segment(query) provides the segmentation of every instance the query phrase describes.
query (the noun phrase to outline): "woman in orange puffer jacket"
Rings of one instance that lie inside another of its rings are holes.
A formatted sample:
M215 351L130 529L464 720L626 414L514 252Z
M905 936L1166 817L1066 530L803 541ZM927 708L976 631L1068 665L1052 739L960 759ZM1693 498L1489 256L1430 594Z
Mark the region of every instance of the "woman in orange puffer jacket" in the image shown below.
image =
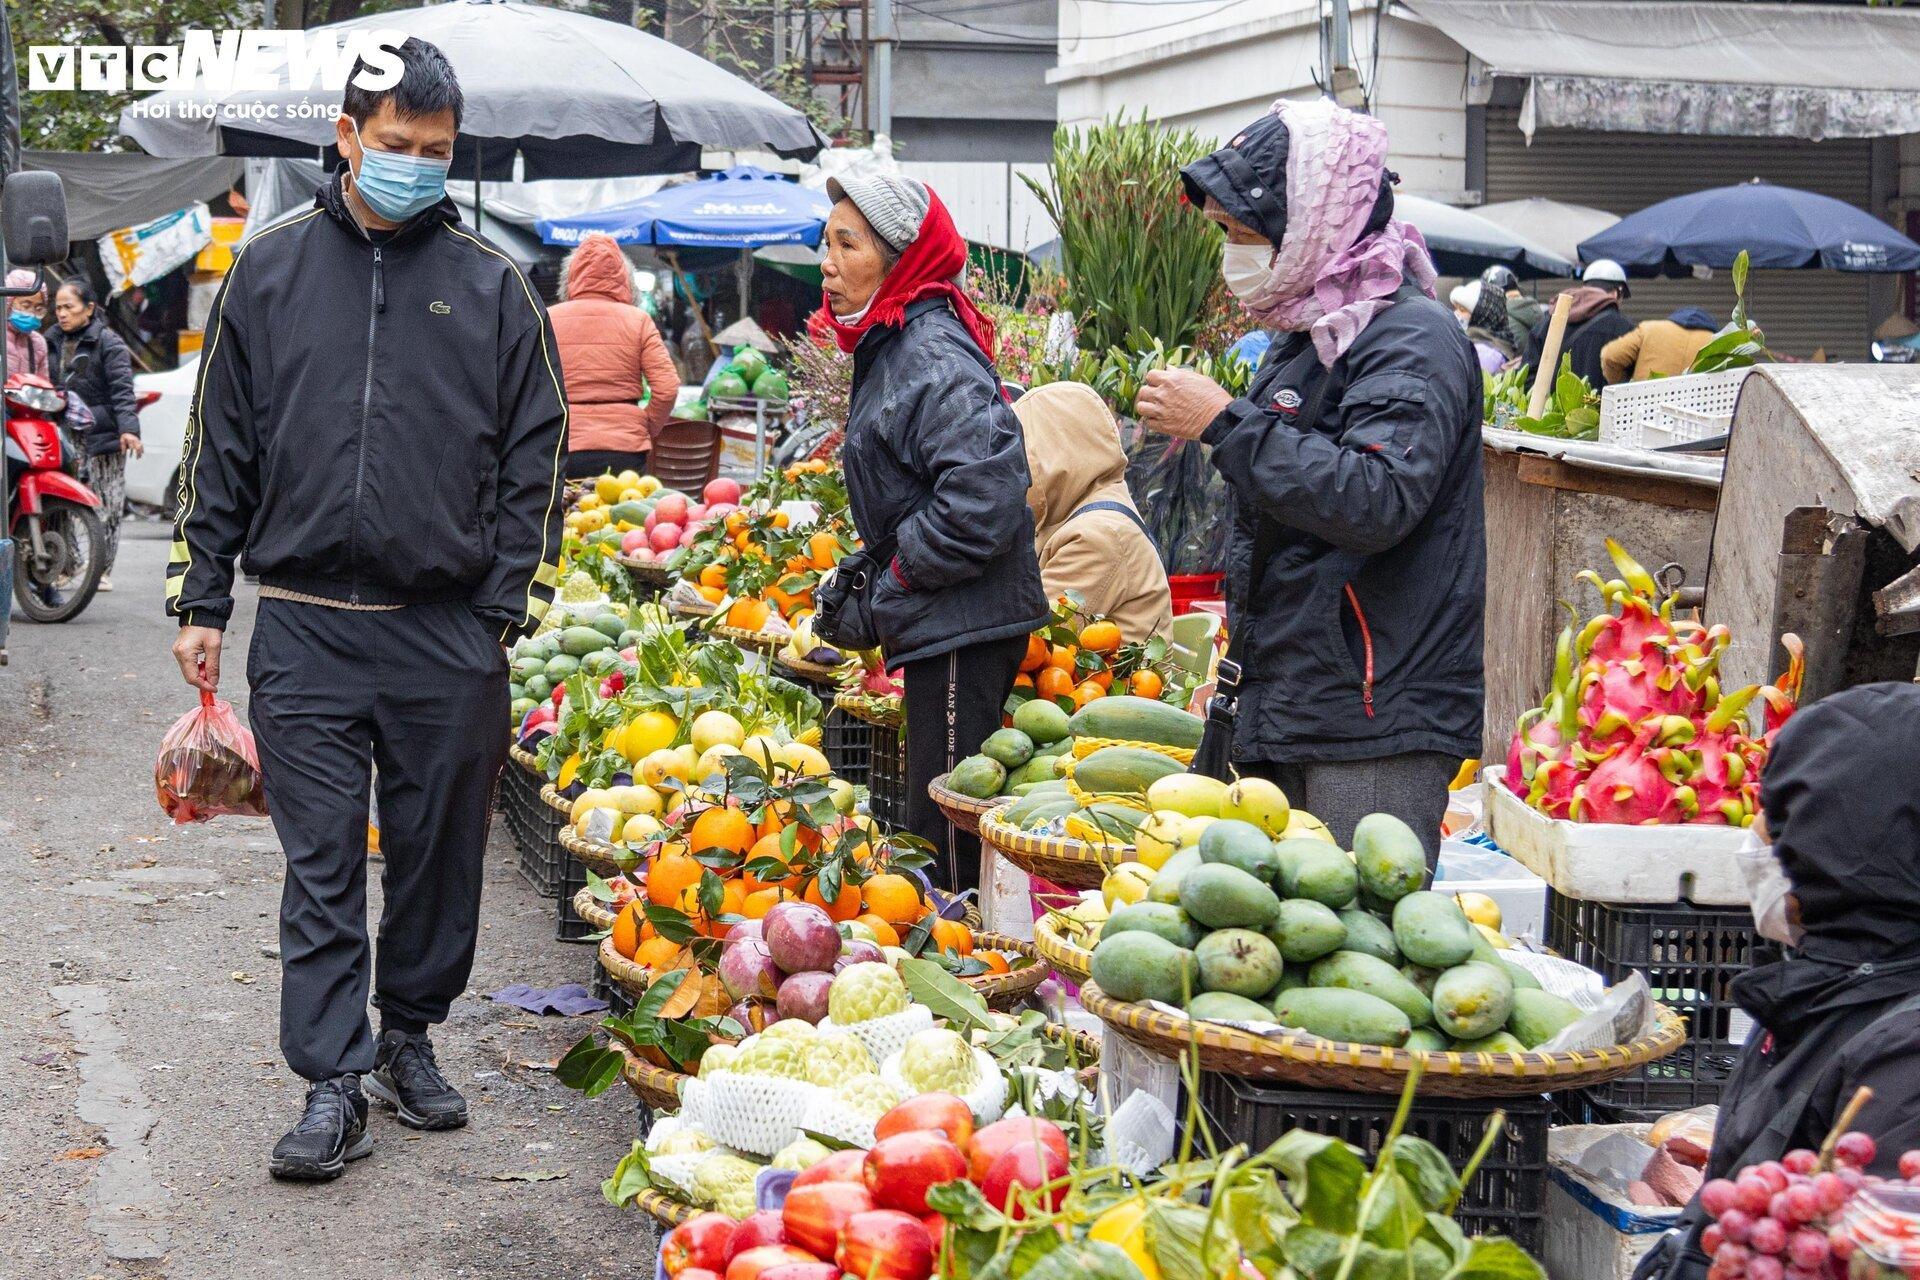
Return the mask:
M670 417L680 382L667 348L652 318L635 304L631 270L625 257L612 237L597 233L587 236L565 261L562 284L563 300L549 310L558 345L569 409L567 477L579 478L628 469L645 473L653 436ZM650 398L644 407L638 402L650 390Z

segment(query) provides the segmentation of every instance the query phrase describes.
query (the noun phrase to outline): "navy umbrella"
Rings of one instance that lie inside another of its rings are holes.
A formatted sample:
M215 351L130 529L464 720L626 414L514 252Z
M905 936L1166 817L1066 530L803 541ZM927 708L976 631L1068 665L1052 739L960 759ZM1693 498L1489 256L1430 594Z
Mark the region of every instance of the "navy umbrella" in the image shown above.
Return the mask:
M547 244L575 245L588 233L604 232L620 243L687 247L748 249L773 244L817 245L832 204L826 195L756 167L741 165L702 180L671 187L633 202L535 223L538 232Z
M1851 272L1891 273L1920 270L1920 245L1868 213L1836 198L1756 180L1668 199L1628 216L1579 244L1581 260L1613 259L1635 276L1691 277L1695 267L1730 269L1741 250L1748 251L1753 268L1823 268Z

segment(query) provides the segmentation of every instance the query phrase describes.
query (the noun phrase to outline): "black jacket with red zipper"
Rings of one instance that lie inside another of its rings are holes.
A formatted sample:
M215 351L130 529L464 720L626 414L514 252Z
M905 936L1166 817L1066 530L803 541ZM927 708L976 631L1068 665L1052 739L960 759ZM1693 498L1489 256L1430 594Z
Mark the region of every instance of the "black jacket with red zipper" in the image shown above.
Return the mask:
M1422 750L1477 757L1483 726L1482 622L1486 566L1480 433L1483 397L1480 372L1470 344L1448 308L1406 286L1328 369L1304 332L1276 337L1245 395L1224 409L1202 436L1234 499L1226 566L1230 629L1246 632L1233 754L1236 759L1290 763L1363 760ZM1252 596L1257 514L1278 524L1275 549ZM1303 424L1322 377L1329 379L1316 422Z
M213 305L185 447L167 592L168 610L185 624L225 628L235 555L265 585L350 603L390 605L462 600L506 641L537 626L557 585L566 412L560 362L545 308L512 261L461 225L451 200L442 200L386 235L364 232L347 206L338 173L317 193L315 207L266 226L243 245Z

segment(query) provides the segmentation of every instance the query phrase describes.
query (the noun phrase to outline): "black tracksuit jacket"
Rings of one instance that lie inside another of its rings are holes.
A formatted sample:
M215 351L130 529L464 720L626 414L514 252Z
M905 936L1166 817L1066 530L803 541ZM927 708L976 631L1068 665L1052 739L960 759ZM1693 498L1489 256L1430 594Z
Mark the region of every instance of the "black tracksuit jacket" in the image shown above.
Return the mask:
M533 628L548 609L557 581L566 403L557 348L544 307L512 261L461 225L451 201L443 200L385 236L365 234L348 209L338 173L317 193L315 207L262 229L240 250L215 302L190 420L167 587L168 608L183 624L224 628L233 606L230 591L234 556L265 585L351 603L394 605L463 601L506 641Z

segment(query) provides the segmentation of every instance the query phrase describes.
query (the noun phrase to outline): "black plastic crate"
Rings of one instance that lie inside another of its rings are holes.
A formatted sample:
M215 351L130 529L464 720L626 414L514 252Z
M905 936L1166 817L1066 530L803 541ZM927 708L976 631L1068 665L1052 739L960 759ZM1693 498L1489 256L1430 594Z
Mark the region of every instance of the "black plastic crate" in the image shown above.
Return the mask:
M898 831L906 828L909 795L906 739L903 727L887 727L868 725L870 752L867 785L869 789L869 808L874 819L884 827Z
M565 854L558 841L558 833L565 824L564 818L540 797L541 779L519 769L525 781L510 800L509 816L520 851L519 871L542 896L553 896L559 892L562 878L562 864Z
M1747 907L1612 904L1575 899L1549 891L1547 945L1564 956L1597 971L1610 986L1636 971L1644 976L1656 1000L1675 1010L1687 1023L1688 1042L1671 1055L1583 1092L1594 1114L1618 1121L1649 1121L1669 1111L1716 1103L1753 1024L1750 1017L1734 1005L1732 981L1753 965L1768 959Z
M589 993L608 1002L608 1015L624 1017L631 1013L637 1002L624 989L611 980L603 968L596 963Z
M827 708L823 723L822 750L834 775L853 785L865 785L869 780L873 727L836 706L828 698L823 700Z
M1417 1096L1403 1131L1435 1145L1458 1173L1478 1148L1493 1112L1505 1112L1504 1127L1464 1191L1455 1217L1467 1235L1504 1235L1537 1256L1543 1251L1551 1102L1543 1095L1471 1100ZM1398 1095L1288 1089L1263 1085L1242 1077L1203 1071L1200 1080L1200 1104L1217 1141L1244 1143L1257 1153L1294 1128L1337 1137L1365 1152L1369 1164L1377 1157L1398 1106Z
M603 933L598 927L581 918L574 908L574 897L588 884L586 867L570 853L562 848L560 886L556 898L557 903L556 940L566 942L597 942Z

